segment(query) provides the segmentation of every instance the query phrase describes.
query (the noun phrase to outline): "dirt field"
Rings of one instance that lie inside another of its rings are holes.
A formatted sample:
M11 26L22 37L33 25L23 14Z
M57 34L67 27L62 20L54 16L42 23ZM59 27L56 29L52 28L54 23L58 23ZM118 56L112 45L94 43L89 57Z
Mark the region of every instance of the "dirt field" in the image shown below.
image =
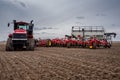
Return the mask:
M94 50L92 49L74 48L69 49L67 48L43 48L45 47L36 48L35 51L22 51L6 52L4 48L5 46L4 44L0 44L0 80L120 80L120 43L114 43L112 48L110 49L98 49Z

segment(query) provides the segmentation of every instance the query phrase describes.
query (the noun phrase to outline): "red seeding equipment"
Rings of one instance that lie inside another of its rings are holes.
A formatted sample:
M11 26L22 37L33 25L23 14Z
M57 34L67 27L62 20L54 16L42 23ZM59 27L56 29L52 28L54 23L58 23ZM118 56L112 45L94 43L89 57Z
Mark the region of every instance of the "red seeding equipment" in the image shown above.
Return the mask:
M51 47L51 40L49 39L41 39L37 41L36 46L41 47Z
M52 40L48 39L40 40L38 42L38 46L54 47L67 47L69 48L74 47L78 47L87 48L94 49L102 47L105 48L110 48L112 45L112 41L111 39L113 34L114 38L116 35L116 33L105 33L105 31L103 27L99 26L73 26L72 29L72 34L70 35L65 35L65 38L59 39L60 38L50 39Z

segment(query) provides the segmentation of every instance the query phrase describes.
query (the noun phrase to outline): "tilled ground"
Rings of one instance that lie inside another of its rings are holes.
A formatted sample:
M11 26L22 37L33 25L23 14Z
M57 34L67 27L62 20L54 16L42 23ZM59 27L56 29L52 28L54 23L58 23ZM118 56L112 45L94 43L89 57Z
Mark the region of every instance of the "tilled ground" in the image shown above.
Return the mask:
M120 43L114 43L112 48L110 49L92 49L74 48L69 48L71 49L65 48L59 48L53 47L49 48L41 47L35 49L35 51L18 51L6 52L4 47L6 46L4 44L0 44L0 80L120 80Z

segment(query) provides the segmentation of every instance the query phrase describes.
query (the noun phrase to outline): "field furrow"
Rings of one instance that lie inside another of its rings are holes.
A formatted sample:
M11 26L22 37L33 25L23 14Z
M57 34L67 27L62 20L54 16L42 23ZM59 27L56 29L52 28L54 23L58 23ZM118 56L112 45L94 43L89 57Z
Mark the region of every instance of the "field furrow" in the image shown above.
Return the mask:
M16 51L6 52L5 49L5 44L0 44L0 80L120 80L120 43L114 43L112 48L110 49L92 49L74 48L60 48L52 47L48 48L44 47L38 47L34 50L36 51Z

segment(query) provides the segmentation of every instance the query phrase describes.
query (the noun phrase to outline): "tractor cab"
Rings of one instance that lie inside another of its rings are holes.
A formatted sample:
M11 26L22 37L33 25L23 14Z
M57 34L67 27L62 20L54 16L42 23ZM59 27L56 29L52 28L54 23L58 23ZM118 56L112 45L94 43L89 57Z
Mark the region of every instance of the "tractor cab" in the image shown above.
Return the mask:
M13 21L14 25L14 30L25 30L27 33L27 35L33 35L33 28L34 24L32 24L33 20L29 23L20 21L21 22L16 22L16 20Z

